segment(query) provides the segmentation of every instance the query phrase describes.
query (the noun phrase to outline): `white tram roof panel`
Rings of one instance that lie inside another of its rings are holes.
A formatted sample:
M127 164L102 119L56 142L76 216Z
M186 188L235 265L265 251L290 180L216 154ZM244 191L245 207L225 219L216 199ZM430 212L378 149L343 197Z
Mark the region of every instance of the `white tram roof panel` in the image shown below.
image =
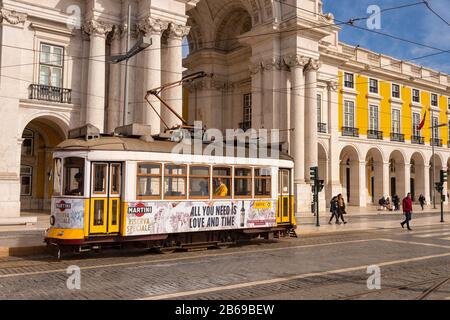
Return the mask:
M164 153L172 153L175 147L184 143L161 140L157 140L148 142L138 138L134 138L114 136L103 136L99 138L86 141L85 139L68 139L59 144L54 150L59 152L64 151L123 151L141 152ZM279 160L288 160L293 161L293 158L285 152L279 152L278 157ZM270 159L271 151L269 147L267 152L268 156L264 157L257 153L259 158L263 158ZM202 143L202 150L206 149L211 144ZM191 149L189 154L194 154L194 143L192 143ZM245 147L246 155L248 157L250 149ZM234 145L234 154L237 154L237 147ZM225 150L222 155L226 155ZM224 142L224 151L226 147Z

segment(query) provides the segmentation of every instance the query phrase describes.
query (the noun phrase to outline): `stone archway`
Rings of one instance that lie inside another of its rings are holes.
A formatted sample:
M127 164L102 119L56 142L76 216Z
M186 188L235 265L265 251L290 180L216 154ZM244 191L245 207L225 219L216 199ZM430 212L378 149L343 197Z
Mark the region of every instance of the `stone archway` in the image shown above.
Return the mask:
M396 195L400 198L403 199L409 191L410 184L409 179L410 172L406 165L406 159L402 152L396 150L391 153L389 160L389 192L388 196L392 199L392 197Z
M43 116L32 119L24 128L22 134L22 144L20 154L20 193L21 211L28 210L50 210L51 198L53 191L53 185L51 182L52 158L51 148L53 148L65 139L67 132L67 128L61 126L61 122L52 117L46 116Z
M360 183L362 177L364 176L365 170L364 162L362 163L358 152L356 148L352 146L347 146L343 148L340 154L340 180L342 187L342 194L345 200L349 205L358 206L365 206L366 204L363 189L364 191L364 186Z
M383 183L383 174L384 158L382 152L377 148L373 148L368 151L366 158L366 167L367 183L368 197L367 202L371 204L377 204L379 199L387 194L389 190L385 190L385 187Z
M410 164L411 164L410 173L410 190L413 200L417 202L420 195L428 196L426 190L426 182L427 180L425 166L425 160L423 155L419 152L415 152L411 157Z

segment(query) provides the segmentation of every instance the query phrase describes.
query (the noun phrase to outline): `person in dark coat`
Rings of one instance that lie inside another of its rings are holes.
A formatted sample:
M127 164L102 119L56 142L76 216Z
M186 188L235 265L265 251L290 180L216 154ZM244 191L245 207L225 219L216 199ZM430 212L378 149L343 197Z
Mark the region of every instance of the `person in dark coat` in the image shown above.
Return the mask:
M412 202L411 195L412 194L408 193L407 197L403 199L402 203L403 211L405 215L405 219L401 224L401 225L403 229L405 224L406 224L409 231L411 231L412 230L409 223L412 218Z
M421 207L423 212L424 209L424 207L426 200L425 198L422 193L419 197L419 200L418 198Z
M394 195L393 199L392 200L394 205L394 209L395 211L399 211L400 209L400 197L399 199L398 195Z
M346 214L346 208L344 199L342 195L343 194L339 194L337 199L338 211L338 221L340 217L340 220L341 218L344 224L348 223L344 220L344 214Z
M334 217L336 220L336 224L340 224L339 220L338 211L337 198L335 195L330 202L330 211L332 214L329 221L329 224L331 224Z

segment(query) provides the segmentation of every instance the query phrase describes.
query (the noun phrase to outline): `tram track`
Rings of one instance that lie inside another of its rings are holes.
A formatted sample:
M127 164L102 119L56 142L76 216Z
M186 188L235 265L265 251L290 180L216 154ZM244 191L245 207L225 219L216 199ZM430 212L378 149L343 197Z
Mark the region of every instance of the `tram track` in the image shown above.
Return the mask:
M403 285L390 287L372 291L364 292L347 296L341 297L336 300L357 300L355 299L371 296L375 296L386 293L390 292L401 291L407 291L426 284L433 283L433 285L425 290L420 295L416 296L413 300L423 300L435 292L444 285L450 281L450 277L444 277L435 277L430 279L408 283Z

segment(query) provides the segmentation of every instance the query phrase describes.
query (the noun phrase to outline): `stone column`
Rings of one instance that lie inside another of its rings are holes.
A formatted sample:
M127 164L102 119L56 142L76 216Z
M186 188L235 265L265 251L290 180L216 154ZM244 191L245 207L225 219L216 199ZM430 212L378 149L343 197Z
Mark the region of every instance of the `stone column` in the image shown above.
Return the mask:
M88 80L86 105L87 105L86 123L89 123L100 129L101 134L104 132L105 105L105 67L105 55L106 37L108 33L112 31L112 25L93 20L91 20L85 23L84 29L90 36L90 47L89 54L90 58L89 63Z
M305 91L305 100L306 104L305 109L305 170L308 173L310 168L318 166L318 150L317 107L317 72L320 67L320 62L311 58L305 69L306 76ZM308 183L310 179L309 173L305 176Z
M426 199L428 205L432 204L432 199L430 196L430 165L424 165L424 173L422 178L424 179L424 195Z
M167 43L166 50L167 56L163 57L163 62L162 66L163 72L162 83L165 84L175 82L182 79L182 39L189 34L190 27L178 25L173 23L170 23L167 34ZM162 95L163 100L167 103L181 116L182 114L182 107L183 103L182 101L183 89L181 85L164 91ZM171 111L164 107L162 107L162 111L161 113L164 120L170 128L182 124L181 122Z
M326 100L328 101L327 105L328 115L328 131L330 134L329 157L328 168L329 173L328 177L329 177L327 192L327 199L342 193L342 187L340 183L340 155L338 147L339 131L338 133L339 120L337 116L336 117L337 112L338 98L338 82L328 82L327 90L327 94L328 98Z
M138 23L138 30L144 33L146 37L150 37L153 45L144 52L144 84L143 82L144 90L144 96L147 91L161 86L161 35L168 27L170 23L149 17ZM160 102L155 96L149 96L149 100L158 114L156 114L152 107L145 101L143 105L142 116L142 123L151 126L151 130L152 134L159 134L161 131L161 120L160 122L161 108Z
M385 198L386 197L390 196L390 163L388 162L384 162L383 164L382 183L382 194ZM377 201L380 199L376 199Z
M110 64L109 85L108 105L107 122L107 132L110 133L114 132L115 128L119 127L121 123L120 113L121 103L121 75L120 64ZM121 54L121 50L120 31L118 26L114 26L113 32L110 38L111 44L111 54L112 56Z
M404 187L402 191L405 193L403 194L398 194L399 198L403 199L404 196L405 198L407 194L411 192L411 180L410 182L411 176L411 164L409 163L405 163L404 168Z
M361 161L360 160L358 169L359 171L359 203L356 204L360 206L361 207L367 207L367 189L366 168L366 163L365 161Z
M285 63L290 67L291 73L291 103L290 122L291 126L290 137L290 145L289 149L291 155L294 159L295 165L294 174L294 178L297 212L310 210L311 189L305 184L305 150L304 146L305 136L305 108L303 94L304 90L302 89L305 82L303 72L304 66L310 61L306 58L298 55L291 55L284 58Z

